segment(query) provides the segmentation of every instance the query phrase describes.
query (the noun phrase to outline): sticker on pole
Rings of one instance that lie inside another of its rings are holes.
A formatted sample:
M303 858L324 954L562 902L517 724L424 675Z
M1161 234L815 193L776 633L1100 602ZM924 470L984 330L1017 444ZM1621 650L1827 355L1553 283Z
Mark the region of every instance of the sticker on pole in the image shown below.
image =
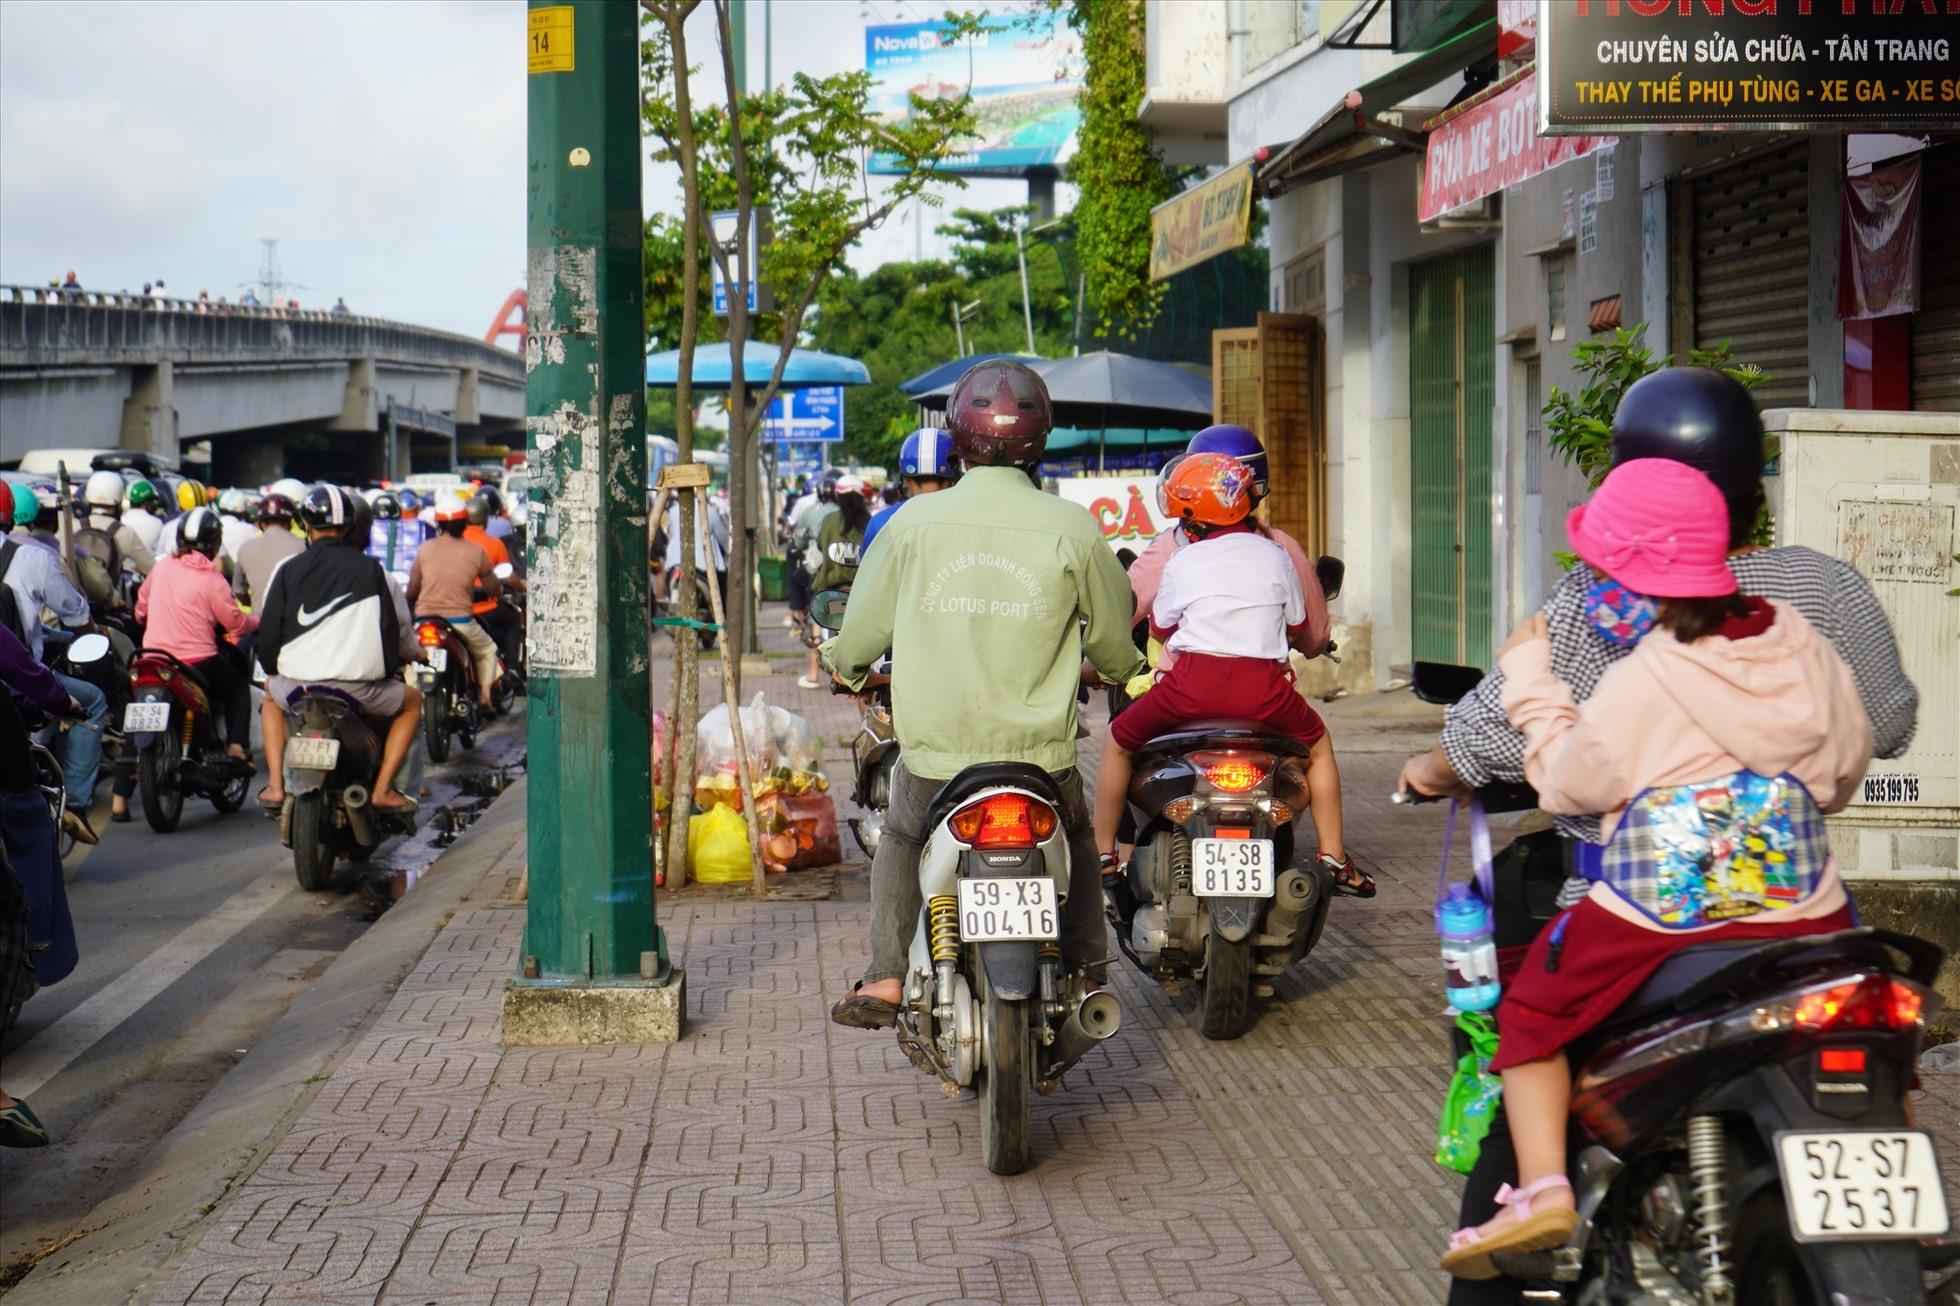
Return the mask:
M528 10L528 73L574 72L574 47L573 8L567 4Z

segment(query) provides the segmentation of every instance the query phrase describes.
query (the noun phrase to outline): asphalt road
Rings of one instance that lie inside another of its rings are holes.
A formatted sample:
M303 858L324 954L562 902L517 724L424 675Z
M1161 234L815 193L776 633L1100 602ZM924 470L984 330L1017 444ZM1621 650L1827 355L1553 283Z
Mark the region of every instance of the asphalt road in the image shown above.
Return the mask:
M81 959L72 975L33 996L0 1050L0 1085L28 1101L55 1138L50 1148L0 1151L0 1290L14 1282L28 1258L69 1233L170 1128L176 1124L352 940L383 910L389 872L418 873L441 852L447 826L470 819L486 800L461 789L480 789L486 768L521 764L524 741L522 709L465 752L457 741L446 765L428 768L419 741L412 756L410 783L427 789L419 835L385 844L366 868L377 887L313 895L299 890L275 827L253 805L224 816L203 799L187 803L180 828L165 836L147 827L137 799L132 823L108 825L108 784L101 784L94 820L103 842L71 855L66 870Z

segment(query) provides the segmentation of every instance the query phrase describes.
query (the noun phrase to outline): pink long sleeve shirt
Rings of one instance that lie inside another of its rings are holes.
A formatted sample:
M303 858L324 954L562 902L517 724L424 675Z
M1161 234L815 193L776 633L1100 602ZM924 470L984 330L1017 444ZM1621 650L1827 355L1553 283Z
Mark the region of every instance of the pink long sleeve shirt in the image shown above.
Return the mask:
M1528 640L1498 660L1505 677L1502 701L1508 717L1526 738L1525 772L1544 810L1556 814L1601 814L1602 832L1610 838L1631 800L1650 788L1688 784L1746 770L1765 776L1794 775L1823 812L1837 812L1853 797L1872 756L1872 729L1848 666L1795 607L1773 602L1774 622L1762 633L1733 640L1718 634L1685 645L1661 628L1647 634L1633 652L1613 665L1584 704L1575 706L1568 688L1550 670L1548 641ZM1828 915L1847 901L1832 862L1814 893L1778 913L1790 917ZM1623 918L1654 928L1603 883L1594 886L1590 898Z
M138 592L136 619L145 624L143 647L165 651L185 663L195 663L217 656L218 650L214 627L222 627L233 639L257 629L258 618L241 612L217 564L195 550L160 558Z

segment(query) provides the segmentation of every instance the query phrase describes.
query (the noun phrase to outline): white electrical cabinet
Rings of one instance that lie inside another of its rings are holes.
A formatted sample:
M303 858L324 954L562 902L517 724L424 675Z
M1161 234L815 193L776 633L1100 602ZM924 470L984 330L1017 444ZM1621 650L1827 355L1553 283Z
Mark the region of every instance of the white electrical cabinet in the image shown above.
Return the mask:
M1789 409L1765 412L1766 428L1780 442L1779 475L1770 481L1778 544L1808 546L1848 561L1866 577L1890 619L1903 664L1919 691L1918 725L1909 750L1895 759L1874 759L1858 799L1831 821L1832 848L1847 879L1960 880L1960 661L1960 598L1948 593L1960 585L1956 515L1960 513L1960 414Z

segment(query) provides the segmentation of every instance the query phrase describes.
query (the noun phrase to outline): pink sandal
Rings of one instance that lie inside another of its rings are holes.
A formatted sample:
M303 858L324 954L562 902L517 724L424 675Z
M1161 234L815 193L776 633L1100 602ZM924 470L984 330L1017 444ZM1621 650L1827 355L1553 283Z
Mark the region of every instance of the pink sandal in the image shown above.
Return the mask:
M1550 1175L1520 1189L1504 1184L1497 1194L1498 1204L1514 1211L1513 1218L1479 1240L1476 1228L1461 1228L1450 1237L1449 1249L1441 1259L1441 1268L1455 1276L1476 1281L1496 1278L1500 1272L1490 1258L1497 1253L1520 1253L1541 1251L1562 1245L1570 1238L1579 1221L1575 1209L1555 1208L1533 1213L1533 1199L1549 1190L1561 1188L1571 1191L1569 1179L1563 1175Z

